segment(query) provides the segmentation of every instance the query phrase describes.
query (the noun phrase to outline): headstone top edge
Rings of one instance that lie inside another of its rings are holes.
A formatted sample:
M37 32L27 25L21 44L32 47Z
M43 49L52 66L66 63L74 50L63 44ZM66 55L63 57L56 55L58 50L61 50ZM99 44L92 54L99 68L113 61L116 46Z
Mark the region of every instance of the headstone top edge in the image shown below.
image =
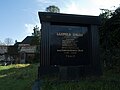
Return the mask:
M68 23L79 23L82 24L80 23L84 24L88 24L99 25L100 23L100 17L98 16L85 15L71 14L57 13L43 12L38 12L38 13L40 20L41 24L43 22L59 22L63 23L61 22Z

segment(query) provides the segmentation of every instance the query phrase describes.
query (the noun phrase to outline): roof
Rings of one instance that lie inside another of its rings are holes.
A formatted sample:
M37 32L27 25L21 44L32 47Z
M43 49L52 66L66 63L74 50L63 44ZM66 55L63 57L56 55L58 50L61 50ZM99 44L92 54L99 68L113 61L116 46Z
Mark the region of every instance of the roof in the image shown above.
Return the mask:
M66 23L81 24L88 24L99 25L100 24L100 20L99 16L95 16L81 15L69 14L57 13L43 12L38 12L41 24L43 22L59 23Z
M13 45L15 46L19 46L17 45L21 44L21 42L17 42Z
M28 36L20 43L23 44L31 44L31 42L33 38L33 36Z

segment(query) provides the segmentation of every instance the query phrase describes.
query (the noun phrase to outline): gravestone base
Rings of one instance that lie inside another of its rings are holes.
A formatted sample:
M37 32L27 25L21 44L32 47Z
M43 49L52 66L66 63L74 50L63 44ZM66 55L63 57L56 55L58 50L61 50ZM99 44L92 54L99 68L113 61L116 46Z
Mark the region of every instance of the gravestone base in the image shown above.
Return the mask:
M39 79L43 79L47 77L49 78L55 76L57 76L59 71L59 67L55 66L41 66L43 67L38 67L38 77Z
M53 78L51 79L56 79L57 77L57 80L62 80L60 81L69 80L82 80L80 79L85 78L91 76L91 71L88 71L90 67L82 66L45 66L43 67L39 67L38 70L38 78L41 79L49 78L49 79Z
M60 67L59 70L60 68L59 73L60 77L59 75L60 80L80 80L82 78L86 77L85 68L86 67L81 66L83 67L79 66L68 66L70 67L66 66L68 67Z

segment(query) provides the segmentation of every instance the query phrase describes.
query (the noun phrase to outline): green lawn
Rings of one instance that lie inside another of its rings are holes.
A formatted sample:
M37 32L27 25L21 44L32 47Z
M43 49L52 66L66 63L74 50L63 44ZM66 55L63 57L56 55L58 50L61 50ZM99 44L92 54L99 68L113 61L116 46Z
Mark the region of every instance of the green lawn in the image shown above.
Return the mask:
M120 72L115 72L117 71L112 69L110 70L104 70L103 75L100 77L92 77L82 78L81 80L77 81L58 81L56 80L51 82L47 80L46 81L44 80L42 84L42 90L120 90Z
M32 86L34 82L37 77L37 74L38 64L14 64L16 65L1 66L0 67L0 90L31 90Z
M41 85L40 83L42 90L120 90L120 74L119 72L115 72L115 70L105 70L102 76L98 78L92 77L81 79L82 80L75 82L77 81L63 81L55 80L55 78L52 79L52 82L47 80L50 77L46 77L48 78L44 80L43 81ZM17 65L0 66L0 90L31 90L35 80L37 77L37 71L39 64L15 64Z

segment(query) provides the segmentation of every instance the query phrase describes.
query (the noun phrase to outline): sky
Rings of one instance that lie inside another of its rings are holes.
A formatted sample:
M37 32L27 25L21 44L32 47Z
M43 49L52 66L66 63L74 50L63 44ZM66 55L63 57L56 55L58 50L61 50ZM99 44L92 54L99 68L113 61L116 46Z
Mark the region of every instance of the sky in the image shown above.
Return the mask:
M120 6L120 0L0 0L0 42L5 42L3 41L7 38L11 38L13 41L13 43L16 39L19 43L20 42L27 36L31 36L33 32L33 27L37 25L41 28L40 22L38 14L38 12L44 12L46 7L51 6L49 5L54 5L59 7L60 9L60 13L74 14L83 15L92 15L97 16L101 13L100 9L108 9L113 10Z

